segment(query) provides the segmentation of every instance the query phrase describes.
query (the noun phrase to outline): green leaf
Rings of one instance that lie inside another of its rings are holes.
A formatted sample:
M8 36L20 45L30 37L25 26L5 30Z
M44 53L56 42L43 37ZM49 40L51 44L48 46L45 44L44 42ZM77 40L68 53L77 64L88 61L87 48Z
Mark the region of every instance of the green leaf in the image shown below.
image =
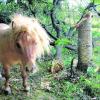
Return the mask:
M65 46L66 45L72 42L68 39L66 38L60 38L54 43L57 45Z

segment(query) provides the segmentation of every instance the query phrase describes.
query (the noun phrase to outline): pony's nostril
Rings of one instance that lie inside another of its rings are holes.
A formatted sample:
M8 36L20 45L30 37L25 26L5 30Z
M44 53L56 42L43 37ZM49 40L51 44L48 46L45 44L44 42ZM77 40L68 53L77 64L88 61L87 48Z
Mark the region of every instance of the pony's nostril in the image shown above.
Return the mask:
M26 71L29 72L28 66L27 68L26 66Z
M37 69L35 65L31 66L33 67L26 66L26 71L29 72L33 72Z
M16 47L19 49L21 49L21 47L19 43L16 43Z
M32 72L34 70L32 66L32 68L26 67L26 71L28 72Z

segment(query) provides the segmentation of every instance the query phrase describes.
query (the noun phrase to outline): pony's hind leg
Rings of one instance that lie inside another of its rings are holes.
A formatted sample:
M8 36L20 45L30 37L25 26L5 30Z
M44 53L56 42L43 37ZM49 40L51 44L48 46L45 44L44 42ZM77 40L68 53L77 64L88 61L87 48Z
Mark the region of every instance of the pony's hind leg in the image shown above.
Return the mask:
M5 82L4 86L5 84L4 93L7 94L11 94L11 90L9 82L9 80L10 76L9 78L10 67L7 65L3 65L3 75L5 78Z
M25 92L29 92L30 88L30 86L28 84L28 76L25 68L21 66L20 69L21 67L21 75L23 80L23 84L24 90Z

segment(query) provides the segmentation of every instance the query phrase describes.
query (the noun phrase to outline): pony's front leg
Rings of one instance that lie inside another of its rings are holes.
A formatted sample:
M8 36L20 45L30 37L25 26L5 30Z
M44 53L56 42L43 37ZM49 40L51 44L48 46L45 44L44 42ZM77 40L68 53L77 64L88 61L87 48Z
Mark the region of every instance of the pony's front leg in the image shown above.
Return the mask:
M10 75L9 77L10 67L7 65L3 65L3 75L5 78L5 82L4 86L5 84L4 93L8 95L9 94L11 94L11 90L9 82Z
M24 90L25 92L29 92L30 88L29 84L28 83L28 76L25 68L21 66L20 69L21 67L21 75L23 80L23 84Z

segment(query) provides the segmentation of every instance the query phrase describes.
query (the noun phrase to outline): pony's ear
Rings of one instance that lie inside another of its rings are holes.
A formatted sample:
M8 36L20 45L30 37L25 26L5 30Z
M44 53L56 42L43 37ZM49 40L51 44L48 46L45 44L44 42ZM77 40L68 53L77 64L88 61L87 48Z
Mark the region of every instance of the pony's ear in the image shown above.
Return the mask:
M15 22L13 21L12 20L11 25L12 29L15 29Z

